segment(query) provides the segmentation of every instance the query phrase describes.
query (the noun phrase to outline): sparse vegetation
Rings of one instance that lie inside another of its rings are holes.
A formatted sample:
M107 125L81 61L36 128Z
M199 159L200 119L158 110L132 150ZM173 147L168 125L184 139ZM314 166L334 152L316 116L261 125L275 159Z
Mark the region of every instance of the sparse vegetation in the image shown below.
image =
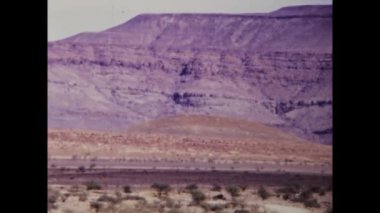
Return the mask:
M92 208L97 212L102 208L102 204L98 202L91 202L90 205L91 209Z
M241 185L239 186L242 191L245 191L248 187L248 185Z
M97 201L104 202L117 203L117 199L113 197L106 195L101 195L103 196L99 197Z
M70 195L70 193L64 193L61 197L61 201L64 202L65 202Z
M294 202L296 202L303 203L305 207L312 208L320 208L321 206L315 198L313 198L313 193L322 193L323 195L324 191L319 187L314 186L306 188L305 188L299 193L293 193L296 192L288 189L290 188L287 188L287 190L282 189L281 192L285 192L287 193L283 195L283 199L287 200L288 199L289 199Z
M97 183L93 181L88 181L90 182L86 182L85 184L87 188L87 190L100 190L101 188L101 186Z
M321 187L317 186L311 186L310 189L311 192L314 193L318 193L322 190Z
M185 189L189 191L197 190L198 188L199 187L195 184L190 184L186 186Z
M276 190L277 193L286 194L295 194L299 192L301 188L298 184L292 184L294 185L289 185L285 187L280 188Z
M221 191L222 189L222 187L218 184L213 184L213 186L211 190L214 191Z
M291 197L291 195L289 194L285 194L281 197L285 200L289 200Z
M258 195L264 200L270 197L270 195L266 188L264 186L260 186L258 190Z
M320 205L316 199L309 199L304 202L305 207L314 208L320 208Z
M156 183L151 186L150 193L143 193L147 197L131 194L124 194L123 190L130 191L130 186L127 185L119 188L112 192L111 190L88 191L82 186L74 185L70 187L60 186L56 188L48 188L48 208L50 212L54 208L61 212L69 212L72 210L76 213L76 209L71 208L70 205L77 206L83 206L81 211L89 211L84 209L90 207L92 212L137 212L141 213L162 212L166 212L177 213L197 211L222 213L223 212L243 213L252 212L268 212L264 205L255 204L260 198L267 199L270 195L271 188L265 188L261 186L257 188L247 188L243 194L241 190L242 185L231 185L226 187L226 191L232 196L226 196L225 192L214 193L213 189L218 187L205 187L189 184L184 188L180 187L171 189L174 192L169 194L171 188L168 184ZM315 197L317 193L325 190L325 188L307 187L301 187L290 185L275 190L280 199L288 200L282 202L297 202L302 203L304 207L294 207L297 208L320 208L321 212L328 213L332 212L330 201L320 203ZM151 195L152 189L156 190L160 195L165 193L167 196L152 199ZM191 200L183 199L184 195L191 195ZM66 199L70 196L79 198L77 199ZM140 189L136 187L136 193L140 193ZM259 197L251 196L256 193ZM86 185L92 186L94 182ZM274 197L273 202L278 202ZM272 198L271 200L265 202L272 203ZM63 189L63 193L59 192ZM65 204L62 203L66 200Z
M215 200L226 200L226 199L223 194L217 194L219 195L216 195L212 198Z
M58 199L60 195L59 191L54 190L49 188L48 191L48 210L52 209L56 209L57 208L56 204L55 204Z
M232 197L238 197L240 194L240 189L239 187L235 185L230 185L232 186L228 186L227 185L226 190Z
M115 195L117 199L121 199L122 195L120 191L117 191L116 190Z
M191 191L191 193L192 199L195 204L199 204L206 199L206 197L203 192L202 192L199 190L195 190Z
M131 192L131 187L129 186L124 186L123 189L124 193L131 193L132 191Z
M145 201L145 198L140 196L132 195L128 195L124 197L124 200L135 200L140 201L138 200Z
M205 203L201 203L200 206L202 208L207 212L210 211L215 212L219 212L223 210L223 209L227 207L227 205L225 204L213 204Z
M324 189L321 189L318 194L320 195L318 196L325 196L326 192Z
M170 186L168 184L158 183L154 183L151 187L157 190L158 194L159 197L163 195L163 194L167 194L170 190Z
M304 190L303 190L298 197L301 203L302 202L303 202L311 198L312 194L312 191L308 189Z

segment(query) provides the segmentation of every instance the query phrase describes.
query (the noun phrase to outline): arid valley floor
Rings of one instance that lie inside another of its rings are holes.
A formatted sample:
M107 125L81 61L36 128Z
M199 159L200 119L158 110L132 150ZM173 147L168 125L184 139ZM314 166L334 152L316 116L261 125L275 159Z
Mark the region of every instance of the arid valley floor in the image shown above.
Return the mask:
M49 194L53 197L50 204L51 212L202 212L246 212L325 212L332 206L331 187L332 181L331 146L307 142L283 131L256 123L218 117L196 116L177 116L147 123L132 128L126 133L51 129L48 133L48 145L49 151L48 168ZM192 183L198 184L200 193L204 194L204 200L194 203L192 192L183 188ZM171 190L164 196L158 196L156 190L150 187L154 183L171 186ZM233 198L225 189L229 187L235 187L241 193ZM262 186L268 193L268 198L262 199L257 192ZM98 184L101 189L87 190L89 183ZM134 189L132 193L121 193L126 185ZM211 191L213 184L219 185L223 190ZM220 194L224 195L222 199L212 198ZM101 196L109 197L103 202ZM284 193L280 193L278 189L283 189Z

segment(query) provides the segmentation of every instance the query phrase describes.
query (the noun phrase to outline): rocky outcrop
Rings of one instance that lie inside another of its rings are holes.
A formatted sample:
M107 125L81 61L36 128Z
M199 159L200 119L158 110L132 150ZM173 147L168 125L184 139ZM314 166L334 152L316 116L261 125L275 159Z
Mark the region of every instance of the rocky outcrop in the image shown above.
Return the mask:
M49 127L60 128L77 128L105 130L123 130L142 121L178 114L198 114L232 117L260 122L288 130L313 141L328 143L332 143L332 65L331 42L331 6L310 6L287 8L267 14L222 15L186 14L140 15L124 24L99 33L85 33L64 40L48 43L48 95Z

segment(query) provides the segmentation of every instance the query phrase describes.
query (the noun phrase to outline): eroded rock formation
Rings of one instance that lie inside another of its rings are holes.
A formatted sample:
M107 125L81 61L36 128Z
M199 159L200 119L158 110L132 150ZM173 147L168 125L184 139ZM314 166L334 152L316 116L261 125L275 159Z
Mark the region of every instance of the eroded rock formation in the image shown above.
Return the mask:
M305 6L286 8L267 14L247 14L237 15L215 14L152 14L140 15L121 25L102 32L94 33L84 33L59 41L48 43L48 94L49 128L75 128L105 130L124 130L132 125L143 121L171 115L188 114L198 114L224 116L256 121L288 130L312 141L324 143L332 143L332 33L331 6Z

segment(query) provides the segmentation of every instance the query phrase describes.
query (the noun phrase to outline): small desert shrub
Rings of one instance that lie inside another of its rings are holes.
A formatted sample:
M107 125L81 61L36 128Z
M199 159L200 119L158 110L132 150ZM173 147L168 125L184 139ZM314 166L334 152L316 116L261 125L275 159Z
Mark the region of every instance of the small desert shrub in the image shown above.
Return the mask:
M104 202L117 203L117 199L113 197L107 195L103 195L97 199L97 201Z
M176 201L170 198L167 198L163 201L165 201L165 206L172 209L176 209L181 208L181 205L179 201Z
M115 193L116 199L118 203L123 200L122 195L120 191L116 191Z
M299 192L301 188L299 185L290 185L286 186L282 188L277 189L276 192L282 194L295 194Z
M195 184L190 184L186 186L185 189L189 191L197 190L198 188L199 187Z
M268 191L262 186L260 186L258 190L258 194L263 200L267 199L270 195Z
M292 199L290 199L294 202L299 202L304 204L306 206L304 207L320 208L320 205L316 199L313 199L312 195L313 193L311 189L310 188L305 190L304 190L296 197Z
M222 187L221 186L217 184L213 184L213 186L211 190L214 191L221 191L222 189Z
M218 212L222 211L225 207L226 208L227 205L225 204L215 204L203 203L199 205L201 206L200 207L204 209L207 213L209 211Z
M291 195L289 194L285 194L281 197L285 200L289 200L291 197Z
M123 189L124 193L131 193L132 191L131 192L131 187L129 186L124 186Z
M161 196L164 192L165 194L168 193L170 190L170 186L168 184L158 183L154 183L151 187L154 189L156 189L158 193L158 196Z
M59 191L51 190L53 189L48 189L48 204L54 204L58 199L60 195Z
M128 195L126 196L122 199L127 200L133 200L142 201L146 201L146 199L144 197L132 195Z
M212 211L216 212L221 211L228 206L225 204L208 204L209 206L208 208Z
M299 196L300 201L303 202L311 198L312 194L312 191L307 189L303 191L302 191Z
M94 208L97 213L102 207L102 204L98 202L92 202L91 201L90 206L93 210Z
M118 198L118 199L122 197L122 195L120 191L116 191L115 194L116 198Z
M97 183L93 181L90 181L85 183L87 190L100 190L101 188L101 186Z
M317 193L321 196L324 196L326 193L324 189L321 189L319 193Z
M311 186L309 190L313 193L319 193L321 191L321 187L317 186Z
M242 191L245 191L248 187L248 185L241 185L239 186Z
M194 203L198 204L205 200L206 198L206 197L203 192L202 192L198 190L193 190L192 192L191 190L191 195Z
M61 197L62 202L65 202L70 195L70 193L64 193Z
M226 187L226 191L233 197L238 197L240 194L240 188L238 186L232 185L233 186L228 186Z
M320 205L316 199L308 199L310 200L306 200L304 203L305 208L306 207L315 208L320 208Z
M212 197L214 198L212 199L217 200L226 200L226 199L223 194L219 194Z

